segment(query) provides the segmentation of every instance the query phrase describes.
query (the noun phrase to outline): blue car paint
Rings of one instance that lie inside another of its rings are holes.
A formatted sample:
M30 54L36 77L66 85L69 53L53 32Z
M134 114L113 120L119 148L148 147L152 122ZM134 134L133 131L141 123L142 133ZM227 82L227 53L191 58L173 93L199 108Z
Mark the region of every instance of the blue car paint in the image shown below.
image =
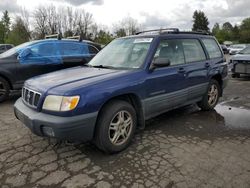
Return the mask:
M206 91L209 81L213 76L217 75L221 76L222 80L226 79L227 75L227 64L223 62L223 58L210 59L201 40L200 41L205 51L207 60L205 61L179 65L156 69L153 71L149 69L158 45L162 39L182 39L193 38L197 39L196 35L186 34L180 36L169 34L165 36L149 36L154 38L151 44L144 63L141 68L137 69L122 70L86 67L78 67L60 71L32 78L25 82L25 87L30 88L41 93L42 95L36 111L60 117L68 117L77 116L85 114L89 114L98 113L106 102L115 97L127 94L132 94L138 98L141 104L142 109L143 119L148 119L165 111L201 100L202 96ZM80 95L80 100L75 110L66 112L60 112L46 111L41 108L47 95L58 95L71 96ZM200 36L198 37L211 38L210 36Z

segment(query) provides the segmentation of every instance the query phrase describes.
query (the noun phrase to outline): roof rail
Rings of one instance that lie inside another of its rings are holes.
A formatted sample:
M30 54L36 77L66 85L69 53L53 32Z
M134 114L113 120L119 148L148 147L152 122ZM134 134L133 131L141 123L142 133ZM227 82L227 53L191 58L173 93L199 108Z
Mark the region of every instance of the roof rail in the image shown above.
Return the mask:
M208 35L212 35L212 33L208 31L202 30L197 30L193 31L183 31L179 33L188 34L195 34Z
M75 36L67 37L67 39L78 39L80 43L81 42L83 41L83 39L82 35L77 35L79 36Z
M158 31L159 34L168 33L179 33L179 29L177 28L163 28L165 29L161 29L149 30L137 32L136 35L147 33L157 33Z
M57 38L59 40L63 39L62 38L62 34L60 33L58 34L47 35L46 34L45 39Z

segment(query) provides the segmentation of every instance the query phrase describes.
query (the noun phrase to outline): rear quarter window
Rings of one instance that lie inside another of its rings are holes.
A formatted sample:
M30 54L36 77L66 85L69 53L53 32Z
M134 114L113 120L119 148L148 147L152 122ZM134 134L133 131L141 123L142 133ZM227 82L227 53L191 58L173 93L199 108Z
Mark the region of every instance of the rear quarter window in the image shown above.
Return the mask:
M202 40L207 51L209 56L211 59L214 58L221 58L223 56L219 46L218 46L217 42L213 39L202 39Z

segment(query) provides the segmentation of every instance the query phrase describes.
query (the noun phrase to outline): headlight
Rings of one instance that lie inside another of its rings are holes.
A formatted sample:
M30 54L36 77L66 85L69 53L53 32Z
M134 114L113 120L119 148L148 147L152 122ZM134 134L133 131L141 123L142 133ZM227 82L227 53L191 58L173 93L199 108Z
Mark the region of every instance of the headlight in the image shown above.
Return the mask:
M64 96L48 95L45 99L43 106L44 111L45 110L56 111L69 111L75 109L79 101L80 97L78 96L73 96L67 97L69 96Z

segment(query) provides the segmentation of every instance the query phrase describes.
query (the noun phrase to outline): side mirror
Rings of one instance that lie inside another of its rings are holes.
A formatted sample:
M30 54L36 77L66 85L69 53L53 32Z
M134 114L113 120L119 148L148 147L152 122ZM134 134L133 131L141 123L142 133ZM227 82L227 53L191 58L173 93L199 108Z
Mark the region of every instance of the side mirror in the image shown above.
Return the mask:
M153 70L156 68L162 67L166 67L170 65L171 63L169 59L167 58L163 58L157 57L159 58L155 58L151 64L150 68L148 69Z
M32 52L30 48L25 48L27 49L22 50L18 56L19 59L24 59L32 53Z

